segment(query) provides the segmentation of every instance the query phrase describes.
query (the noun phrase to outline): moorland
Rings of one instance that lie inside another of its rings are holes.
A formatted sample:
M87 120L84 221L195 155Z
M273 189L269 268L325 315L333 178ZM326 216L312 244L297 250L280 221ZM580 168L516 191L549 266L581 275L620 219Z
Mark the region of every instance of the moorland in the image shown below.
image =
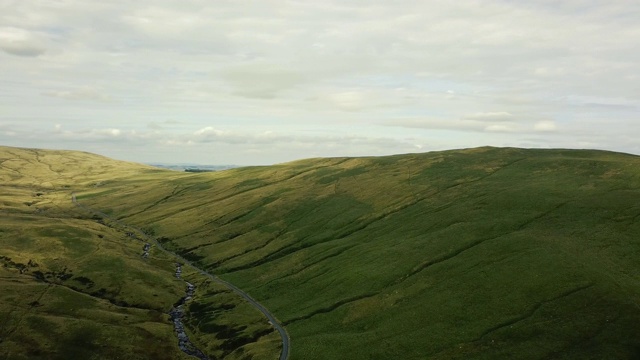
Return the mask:
M244 167L217 172L183 173L113 160L87 153L2 147L0 151L0 261L0 355L9 358L188 358L178 347L168 311L184 294L184 281L175 277L176 258L153 245L148 258L143 258L141 238L147 235L167 250L246 291L279 319L291 337L291 359L601 359L634 359L640 355L640 156L595 150L481 148L379 157L309 159L265 167ZM189 267L182 276L198 288L186 310L185 325L192 341L212 359L277 359L281 349L281 338L265 318L238 295ZM72 192L83 207L72 204ZM129 229L141 229L133 238Z

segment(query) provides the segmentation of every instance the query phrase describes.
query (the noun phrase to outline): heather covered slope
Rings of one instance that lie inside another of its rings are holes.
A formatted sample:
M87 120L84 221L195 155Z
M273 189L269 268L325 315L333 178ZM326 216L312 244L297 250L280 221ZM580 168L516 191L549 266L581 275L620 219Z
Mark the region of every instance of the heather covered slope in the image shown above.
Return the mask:
M181 177L148 179L140 182L114 183L86 190L78 199L155 233L164 244L251 293L286 324L292 339L292 359L346 358L350 359L551 358L638 358L640 348L640 158L626 154L581 150L540 150L483 148L375 158L314 159L268 167L246 168Z

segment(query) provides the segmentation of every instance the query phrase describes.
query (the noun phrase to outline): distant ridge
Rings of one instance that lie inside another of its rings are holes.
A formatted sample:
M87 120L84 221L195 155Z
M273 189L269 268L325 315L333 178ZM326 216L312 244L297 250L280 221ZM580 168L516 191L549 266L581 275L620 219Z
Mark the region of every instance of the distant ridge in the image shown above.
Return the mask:
M209 172L226 170L236 168L240 166L234 165L209 165L187 164L171 164L153 163L149 163L150 166L177 171L196 172Z

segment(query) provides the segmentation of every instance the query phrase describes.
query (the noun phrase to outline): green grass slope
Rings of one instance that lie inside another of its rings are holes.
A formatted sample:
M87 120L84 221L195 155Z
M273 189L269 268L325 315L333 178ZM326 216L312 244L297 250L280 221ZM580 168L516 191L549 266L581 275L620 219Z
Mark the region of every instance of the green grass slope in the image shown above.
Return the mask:
M120 169L122 175L135 173L137 165L121 164L90 154L6 148L2 147L0 153L0 318L0 359L137 358L183 358L174 340L173 330L164 312L181 296L184 287L171 279L172 266L167 258L145 263L140 257L140 244L78 212L69 204L70 188L100 182L106 170Z
M633 359L640 355L640 157L603 151L481 148L475 149L373 158L312 159L287 164L184 176L147 175L144 180L115 181L83 191L81 201L154 233L164 244L251 293L285 323L292 339L292 359L500 359ZM206 319L211 313L198 313Z
M180 351L168 311L185 293L185 281L175 279L175 260L152 247L150 259L141 258L143 243L126 234L128 230L74 206L71 202L71 191L86 192L100 190L107 185L117 189L160 179L168 181L183 174L108 159L85 153L0 147L0 359L192 359ZM203 325L204 332L191 325L188 329L192 340L213 359L237 359L250 356L256 359L273 359L279 352L279 340L265 319L236 295L185 267L183 278L197 285L196 298L188 304L194 313L205 312L216 317ZM191 324L198 319L189 318Z

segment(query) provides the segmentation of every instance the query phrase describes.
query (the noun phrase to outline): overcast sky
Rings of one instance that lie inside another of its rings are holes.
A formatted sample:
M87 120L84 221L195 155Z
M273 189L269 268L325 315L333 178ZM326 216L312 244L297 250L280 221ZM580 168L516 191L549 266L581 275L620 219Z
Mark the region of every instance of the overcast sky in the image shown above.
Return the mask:
M600 148L640 154L640 0L562 1L345 0L335 1L108 0L0 0L0 145L85 150L129 161L150 162L220 164L269 164L309 157L379 155L481 146Z

